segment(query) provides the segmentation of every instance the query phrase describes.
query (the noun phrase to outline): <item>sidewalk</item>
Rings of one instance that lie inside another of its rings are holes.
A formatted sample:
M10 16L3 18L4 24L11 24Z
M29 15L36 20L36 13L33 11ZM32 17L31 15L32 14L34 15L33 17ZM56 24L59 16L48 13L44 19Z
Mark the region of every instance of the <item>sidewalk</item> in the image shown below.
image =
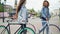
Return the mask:
M29 22L27 22L33 24L36 27L36 33L38 33L39 31L37 31L42 28L41 19L40 18L31 19L31 18L28 19L29 20ZM57 25L58 27L60 27L59 17L57 16L53 18L50 19L49 23ZM60 34L60 32L58 31L58 29L53 26L50 26L49 30L50 29L51 34ZM11 27L11 34L14 34L14 33L20 27L19 25L11 25L10 27ZM30 27L30 26L29 26ZM46 31L45 31L46 32ZM42 34L42 33L41 34ZM46 34L46 33L45 34Z

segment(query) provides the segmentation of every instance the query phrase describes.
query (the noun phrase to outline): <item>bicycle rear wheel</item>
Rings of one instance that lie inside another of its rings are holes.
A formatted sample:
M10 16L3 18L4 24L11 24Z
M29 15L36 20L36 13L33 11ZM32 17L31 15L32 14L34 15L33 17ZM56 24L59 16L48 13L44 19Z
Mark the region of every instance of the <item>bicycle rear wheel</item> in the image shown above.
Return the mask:
M35 34L34 30L28 27L27 27L25 28L24 28L18 31L18 34L23 34L23 32L26 32L24 34Z
M55 34L60 34L60 30L59 26L58 26L54 24L49 24L49 27L50 33Z
M0 28L0 34L9 34L8 30L5 26L1 25Z

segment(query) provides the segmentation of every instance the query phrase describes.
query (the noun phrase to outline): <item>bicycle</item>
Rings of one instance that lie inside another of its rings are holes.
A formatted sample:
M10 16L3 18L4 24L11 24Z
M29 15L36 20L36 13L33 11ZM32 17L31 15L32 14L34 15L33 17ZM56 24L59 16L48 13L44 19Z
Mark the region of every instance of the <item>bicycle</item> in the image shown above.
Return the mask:
M31 27L36 33L36 29L34 25L30 23L26 23L28 27L31 26L33 27ZM9 22L13 22L14 19L9 17L11 19L7 20L8 24Z
M0 26L1 29L3 29L0 34L7 34L5 33L10 34L11 34L10 31L10 25L22 25L18 23L8 23L8 25L7 26L1 25ZM14 34L22 34L23 32L27 30L27 33L29 30L30 34L35 34L34 30L32 28L28 27L21 29L19 28L21 28L20 26ZM18 32L19 33L17 33L17 32Z
M18 34L20 34L23 33L26 29L28 33L28 31L31 32L31 34L35 34L36 29L35 26L29 23L27 23L26 25L29 25L30 26L31 25L33 28L30 27L26 27L26 28L21 29L22 26L21 27L17 29L17 31L14 34L16 34L18 32ZM11 21L12 22L13 19L10 20L7 20L8 24L7 26L4 26L4 25L0 25L0 28L5 28L2 30L1 34L5 34L6 31L7 31L7 34L10 34L11 32L10 32L10 25L21 25L20 23L9 23L9 21ZM20 30L21 29L21 30ZM4 30L5 30L5 31Z
M60 29L57 25L53 24L46 23L42 28L40 29L38 34L41 34L42 31L45 30L45 29L47 25L46 24L48 24L48 27L52 26L56 27L59 31L60 33ZM52 32L48 33L51 34L52 34ZM46 22L45 20L44 22Z

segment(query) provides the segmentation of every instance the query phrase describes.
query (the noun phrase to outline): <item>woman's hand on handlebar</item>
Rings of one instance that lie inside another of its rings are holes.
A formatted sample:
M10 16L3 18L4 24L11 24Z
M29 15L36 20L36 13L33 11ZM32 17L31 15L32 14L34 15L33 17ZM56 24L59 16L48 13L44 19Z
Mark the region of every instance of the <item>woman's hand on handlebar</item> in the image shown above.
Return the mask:
M13 19L17 19L18 17L18 15L16 13L14 16L13 14Z

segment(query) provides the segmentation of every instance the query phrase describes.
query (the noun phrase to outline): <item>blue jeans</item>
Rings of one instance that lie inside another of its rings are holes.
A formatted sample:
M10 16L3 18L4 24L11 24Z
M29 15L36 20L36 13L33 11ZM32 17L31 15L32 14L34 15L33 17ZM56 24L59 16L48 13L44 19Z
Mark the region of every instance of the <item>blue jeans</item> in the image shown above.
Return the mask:
M26 28L26 24L21 24L21 29ZM26 34L27 30L22 33L25 34Z
M47 21L45 20L42 20L42 22L42 26L46 25L45 24L47 25L45 26L43 30L43 34L44 34L44 30L46 29L46 34L49 34L49 29L48 24L46 24L47 22ZM44 21L46 21L46 22L43 22Z

